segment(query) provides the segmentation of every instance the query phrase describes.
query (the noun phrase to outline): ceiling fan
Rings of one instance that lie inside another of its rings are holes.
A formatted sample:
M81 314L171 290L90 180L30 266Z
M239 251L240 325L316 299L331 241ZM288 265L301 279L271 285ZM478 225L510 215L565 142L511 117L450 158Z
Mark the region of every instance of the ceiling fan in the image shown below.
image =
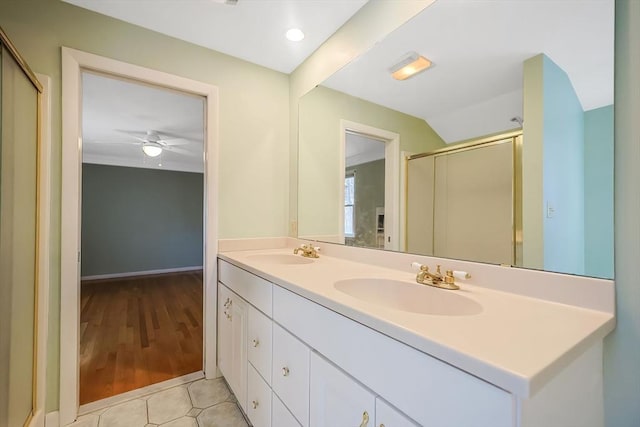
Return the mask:
M149 157L157 157L166 149L177 153L189 155L188 151L176 147L176 146L189 144L189 142L185 140L186 138L163 131L162 134L171 137L171 139L166 139L157 130L148 130L145 132L122 130L118 130L119 132L127 134L140 141L143 153ZM184 141L179 141L181 139Z

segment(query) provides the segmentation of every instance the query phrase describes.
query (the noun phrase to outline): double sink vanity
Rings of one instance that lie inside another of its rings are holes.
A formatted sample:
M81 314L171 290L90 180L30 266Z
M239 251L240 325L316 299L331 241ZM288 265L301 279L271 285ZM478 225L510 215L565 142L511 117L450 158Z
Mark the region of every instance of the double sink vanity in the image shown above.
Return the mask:
M318 258L307 258L293 252L302 242L295 239L277 239L272 242L221 244L218 262L218 366L254 427L323 426L329 427L372 426L449 426L453 427L602 426L602 340L614 327L612 281L511 268L324 244ZM434 267L441 262L444 268L469 271L471 279L455 281L460 290L447 290L416 283L416 272L411 270L412 261Z

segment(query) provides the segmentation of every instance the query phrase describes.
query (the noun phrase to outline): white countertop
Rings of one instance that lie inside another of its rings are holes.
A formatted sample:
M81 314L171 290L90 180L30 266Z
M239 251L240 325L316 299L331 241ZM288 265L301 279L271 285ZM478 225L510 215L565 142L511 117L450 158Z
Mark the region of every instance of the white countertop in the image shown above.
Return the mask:
M532 298L458 282L462 286L460 291L436 290L440 292L458 292L482 305L483 311L479 314L467 316L450 316L419 314L396 310L365 302L335 289L333 285L336 281L354 278L384 278L404 281L415 284L415 274L322 255L309 264L276 264L255 261L251 256L259 254L292 254L291 249L268 249L225 252L218 254L220 258L367 326L441 360L523 398L529 398L586 349L608 334L616 323L612 314Z

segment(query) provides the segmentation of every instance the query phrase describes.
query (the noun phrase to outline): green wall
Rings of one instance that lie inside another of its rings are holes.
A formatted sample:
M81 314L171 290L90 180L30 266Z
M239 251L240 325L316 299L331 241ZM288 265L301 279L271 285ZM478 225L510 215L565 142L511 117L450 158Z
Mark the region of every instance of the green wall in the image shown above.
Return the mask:
M59 370L60 252L61 130L61 45L216 85L219 90L219 173L220 191L218 195L220 238L278 236L287 235L288 196L289 174L289 77L284 74L70 5L57 0L0 0L0 24L34 71L49 75L52 79L51 207L52 217L49 334L46 411L58 409ZM260 171L260 180L246 171Z
M613 277L613 271L614 261L613 257L614 247L613 225L614 217L612 188L614 188L613 174L614 168L614 106L610 105L585 112L584 119L584 152L585 158L584 173L585 197L584 201L585 263L584 273L589 276L602 277Z
M616 0L615 67L615 155L615 192L614 196L615 226L615 274L617 327L605 340L604 372L605 426L610 427L636 427L640 425L640 272L638 262L640 256L640 166L640 85L637 80L640 75L640 3L636 0Z
M85 276L137 272L185 267L202 267L203 260L203 174L197 173L101 165L84 163L82 170L82 217L81 276Z
M300 139L299 143L298 180L298 231L300 236L337 236L341 227L338 216L340 203L339 196L340 186L344 184L339 182L340 138L340 120L346 120L386 130L400 135L400 151L407 151L415 153L430 151L442 147L446 144L424 120L324 87L319 86L300 99L299 112Z
M355 246L373 247L377 247L377 226L376 207L384 207L385 201L385 159L360 164L346 168L346 172L355 172L355 236L352 241Z

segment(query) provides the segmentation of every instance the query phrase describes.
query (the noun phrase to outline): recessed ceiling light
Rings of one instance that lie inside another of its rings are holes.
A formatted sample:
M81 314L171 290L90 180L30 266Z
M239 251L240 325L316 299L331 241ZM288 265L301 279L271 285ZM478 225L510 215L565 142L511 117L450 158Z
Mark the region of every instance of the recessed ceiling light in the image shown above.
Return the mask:
M291 41L297 42L303 40L305 36L303 32L300 29L296 28L290 28L286 33L286 38Z
M402 60L389 69L394 79L399 80L405 80L426 69L431 67L432 63L430 60L414 52L409 52Z

